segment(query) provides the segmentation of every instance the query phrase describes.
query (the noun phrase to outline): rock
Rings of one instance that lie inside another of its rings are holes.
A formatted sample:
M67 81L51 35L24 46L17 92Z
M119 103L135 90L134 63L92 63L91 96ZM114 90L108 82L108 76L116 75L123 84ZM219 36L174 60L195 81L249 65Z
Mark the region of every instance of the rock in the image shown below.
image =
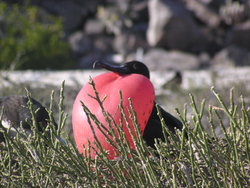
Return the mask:
M250 72L249 67L239 67L235 68L235 67L233 68L223 69L216 71L213 77L214 82L214 86L224 87L231 88L236 86L237 87L241 86L243 90L244 89L248 90L250 89L250 85L247 83L250 83ZM248 96L250 95L245 95Z
M82 25L86 19L90 16L90 14L95 12L98 5L103 2L100 0L83 1L77 0L71 1L73 0L43 0L41 1L35 1L34 5L35 4L43 8L47 11L53 14L61 16L63 20L64 29L67 34L71 33L71 32L76 30L82 28Z
M60 16L63 18L63 22L64 28L66 32L70 32L78 28L82 22L83 16L87 14L86 9L85 9L82 7L77 5L74 1L64 0L60 1L56 0L45 0L37 2L39 3L37 4L42 7L47 11Z
M119 53L126 57L131 53L135 52L138 48L148 48L148 45L144 38L142 37L143 33L139 32L123 32L123 33L115 35L115 38L113 42L113 47L117 53Z
M212 60L212 68L215 69L219 69L230 68L238 66L249 66L250 64L250 52L245 49L235 46L231 45L233 46L229 46L223 49L216 54Z
M0 88L7 87L11 87L23 84L29 85L29 87L37 87L60 86L63 81L65 81L66 86L74 87L78 86L80 87L89 81L89 76L93 77L108 71L101 69L103 70L81 70L59 71L32 71L28 70L24 71L1 71L0 82L1 83ZM182 81L181 86L183 89L200 88L204 88L214 86L220 88L226 87L229 88L240 83L244 85L248 90L250 86L249 84L246 84L250 82L250 67L236 67L238 68L215 70L208 70L204 71L198 70L189 70L181 72L182 76ZM155 87L156 91L156 94L160 93L159 90L177 74L173 71L167 71L161 70L159 71L152 71L151 77L150 79Z
M82 32L78 31L73 34L69 37L69 42L71 49L73 52L74 56L78 62L78 68L87 69L92 69L92 65L95 60L100 59L107 56L109 54L113 52L113 48L112 45L113 40L110 36L100 35L87 35Z
M233 31L229 32L228 41L229 39L229 44L237 45L238 46L250 50L250 19L249 21L239 24L235 25L232 30Z
M182 81L181 86L183 89L200 88L205 88L210 87L214 84L213 81L213 73L210 71L186 71L182 73Z
M208 53L204 52L198 55L200 56L198 56L201 66L200 67L201 69L205 69L210 68L211 64L211 58Z
M87 52L91 51L91 50L93 47L92 41L85 35L84 34L83 32L79 31L70 35L68 39L71 49L73 52L75 56L80 56L87 53Z
M200 67L200 63L199 58L194 55L178 51L171 51L169 52L162 49L152 49L144 55L144 63L148 66L150 70L179 70L177 71L186 70L192 70L197 69Z
M232 24L241 22L245 17L247 14L248 9L247 11L246 5L245 7L244 4L242 4L236 1L235 2L231 1L230 1L221 6L219 11L220 15L220 16L225 23L229 25L233 25Z
M213 28L217 27L220 23L220 18L218 14L217 14L213 11L203 2L202 2L195 0L186 0L186 5L189 9L190 10L194 13L197 18L203 22L208 26Z
M120 1L112 1L106 6L98 8L97 15L98 19L99 19L105 24L107 33L112 33L114 37L113 46L115 53L120 53L124 59L129 55L127 54L134 52L138 48L148 46L148 45L145 39L145 34L147 27L147 20L144 18L147 17L147 3L142 1L141 3L136 2L132 2L125 0Z
M86 21L84 28L84 32L87 34L101 34L105 32L105 25L100 20L94 19L90 19Z
M185 8L184 4L179 1L169 0L150 0L148 5L150 21L149 19L149 26L147 32L147 40L150 45L154 47L164 47L172 49L187 51L197 50L202 43L204 39L200 30L193 20L189 11Z
M210 8L215 11L217 12L220 8L220 7L224 5L227 0L199 0L204 2L203 3L205 2L203 1L208 1L206 3L209 7Z
M114 51L113 46L113 38L112 36L104 35L91 35L92 41L94 48L92 51L92 52L95 51L102 53L110 54L111 53Z

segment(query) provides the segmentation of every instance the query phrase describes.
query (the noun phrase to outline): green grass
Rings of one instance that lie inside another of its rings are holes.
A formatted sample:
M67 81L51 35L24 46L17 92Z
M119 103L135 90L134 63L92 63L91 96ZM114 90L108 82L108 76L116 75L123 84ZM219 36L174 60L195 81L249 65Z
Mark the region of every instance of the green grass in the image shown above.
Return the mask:
M126 118L132 118L137 134L138 139L133 139L137 150L131 150L128 145L121 129L117 126L119 137L113 135L116 143L113 143L121 157L113 161L108 160L106 151L99 152L96 159L90 159L79 154L74 144L68 136L67 145L63 145L56 137L64 135L62 131L67 121L67 115L63 110L65 98L64 93L64 88L62 87L59 97L59 102L57 106L59 130L49 129L52 136L47 138L43 134L36 132L36 123L33 121L34 134L25 139L20 135L25 134L21 131L15 139L8 138L6 130L4 132L7 141L5 146L0 144L1 149L0 158L0 185L4 187L120 187L237 187L248 187L250 184L250 150L249 145L250 123L249 114L250 108L247 107L244 101L244 97L240 97L241 102L236 104L233 89L230 93L229 99L222 98L213 87L210 92L215 96L218 105L206 105L204 100L198 105L194 96L190 94L190 105L186 105L181 112L176 109L184 125L184 129L188 135L188 140L184 136L184 132L179 132L175 135L169 134L167 143L158 142L156 145L156 151L146 146L139 133L136 118L136 114L131 110L131 116ZM223 136L217 137L215 128L219 126L223 130ZM88 109L83 105L84 110L87 112L89 118L98 121ZM49 111L52 117L55 106L50 105ZM187 117L187 109L192 109L192 117ZM51 104L55 104L54 94L52 92L51 99ZM113 119L104 111L107 117L108 122ZM163 125L166 134L170 131ZM34 150L38 155L34 157ZM129 108L133 109L132 102ZM121 113L124 107L120 106ZM108 134L114 134L111 130Z

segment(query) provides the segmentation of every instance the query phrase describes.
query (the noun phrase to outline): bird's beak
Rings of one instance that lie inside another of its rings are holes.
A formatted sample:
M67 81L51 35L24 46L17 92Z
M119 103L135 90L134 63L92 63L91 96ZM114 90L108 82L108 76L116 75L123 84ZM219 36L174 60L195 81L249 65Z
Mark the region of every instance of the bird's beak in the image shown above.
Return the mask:
M95 61L93 65L94 70L96 68L103 68L110 71L117 73L124 74L129 74L129 71L127 66L123 64L108 63L103 61Z

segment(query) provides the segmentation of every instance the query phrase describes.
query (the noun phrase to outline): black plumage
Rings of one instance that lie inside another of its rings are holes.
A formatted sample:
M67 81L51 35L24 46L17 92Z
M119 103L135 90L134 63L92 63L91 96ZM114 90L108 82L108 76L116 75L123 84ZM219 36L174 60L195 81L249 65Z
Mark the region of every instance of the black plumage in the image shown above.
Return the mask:
M32 119L32 115L28 106L29 98L26 96L15 95L11 96L6 96L0 97L0 109L2 109L1 123L4 128L10 128L10 132L11 136L15 136L15 130L21 127L19 126L22 126L27 133L31 133ZM31 101L33 109L35 113L34 118L35 116L35 120L37 123L37 127L38 131L43 131L49 124L50 119L47 111L39 102L32 98L31 97ZM2 133L0 133L0 141L4 141L4 138ZM55 125L55 129L57 129L57 125L55 122L51 122Z
M165 141L164 138L161 122L158 115L157 114L157 109L155 105L154 105L153 109L147 124L146 127L144 131L143 137L146 142L148 146L150 146L154 148L155 140L156 138ZM161 106L159 106L159 110L166 125L171 132L174 133L176 128L177 129L182 130L182 123L176 118L169 113L164 110Z
M132 61L122 64L109 64L105 62L98 61L94 63L94 68L99 67L101 67L111 71L116 72L120 74L139 74L143 75L149 79L150 79L150 74L148 69L146 65L138 61ZM160 139L164 141L164 137L161 122L159 117L157 114L157 109L155 105L153 106L152 112L150 116L143 134L143 139L146 141L147 145L148 145L154 148L155 140L156 139ZM177 129L182 130L183 125L180 121L169 113L165 111L162 107L159 106L159 109L162 116L166 125L171 132L174 133L176 128ZM143 91L139 91L137 92L141 92Z

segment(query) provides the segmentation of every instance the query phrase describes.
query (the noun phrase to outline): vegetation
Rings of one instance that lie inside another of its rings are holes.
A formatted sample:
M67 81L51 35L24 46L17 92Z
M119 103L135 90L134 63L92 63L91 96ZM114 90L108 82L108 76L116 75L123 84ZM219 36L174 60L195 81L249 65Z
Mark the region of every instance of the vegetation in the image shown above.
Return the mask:
M23 5L13 4L12 6L0 1L0 69L64 69L73 67L72 64L72 60L70 56L70 50L68 44L63 40L63 32L61 20L54 16L49 15L32 5Z
M212 92L217 99L219 106L210 105L206 111L205 106L205 101L202 101L200 105L197 105L194 97L190 95L191 102L190 107L193 111L191 119L187 118L186 106L180 116L184 126L184 130L189 136L185 139L184 132L180 132L176 135L169 134L167 143L163 143L159 141L156 145L156 151L146 146L137 130L138 139L133 139L137 150L133 151L129 148L122 131L118 128L120 136L115 138L116 144L113 144L121 155L120 158L112 161L108 160L106 151L99 152L96 159L90 159L79 154L75 146L68 137L66 145L62 144L56 137L63 135L62 130L66 122L67 116L63 110L64 100L63 87L61 88L60 101L58 107L59 113L58 120L59 130L55 131L52 127L49 130L53 136L47 138L42 134L36 131L36 123L33 121L34 134L25 139L21 135L23 134L22 129L15 139L9 138L5 130L1 128L6 138L6 145L0 145L1 149L0 158L0 184L4 187L119 187L248 187L250 184L250 152L249 144L250 124L249 113L250 109L246 107L244 97L241 97L241 105L236 105L232 90L230 94L230 104L226 105L224 101L218 93L212 87ZM215 130L215 126L220 126L224 134L223 138L216 137ZM88 111L87 107L83 105L83 109L87 112L88 117L97 122L92 113ZM138 128L135 114L132 109L131 115L135 128ZM208 134L205 130L204 119L210 127L211 134ZM225 124L221 116L226 116L229 123ZM48 110L51 116L53 115L53 105ZM165 134L170 132L163 123ZM52 91L51 100L52 105L55 97ZM121 113L124 107L120 106ZM35 150L38 155L33 155ZM29 109L32 111L32 104ZM206 118L204 114L209 114ZM130 108L133 109L132 103ZM113 134L111 130L109 134Z

